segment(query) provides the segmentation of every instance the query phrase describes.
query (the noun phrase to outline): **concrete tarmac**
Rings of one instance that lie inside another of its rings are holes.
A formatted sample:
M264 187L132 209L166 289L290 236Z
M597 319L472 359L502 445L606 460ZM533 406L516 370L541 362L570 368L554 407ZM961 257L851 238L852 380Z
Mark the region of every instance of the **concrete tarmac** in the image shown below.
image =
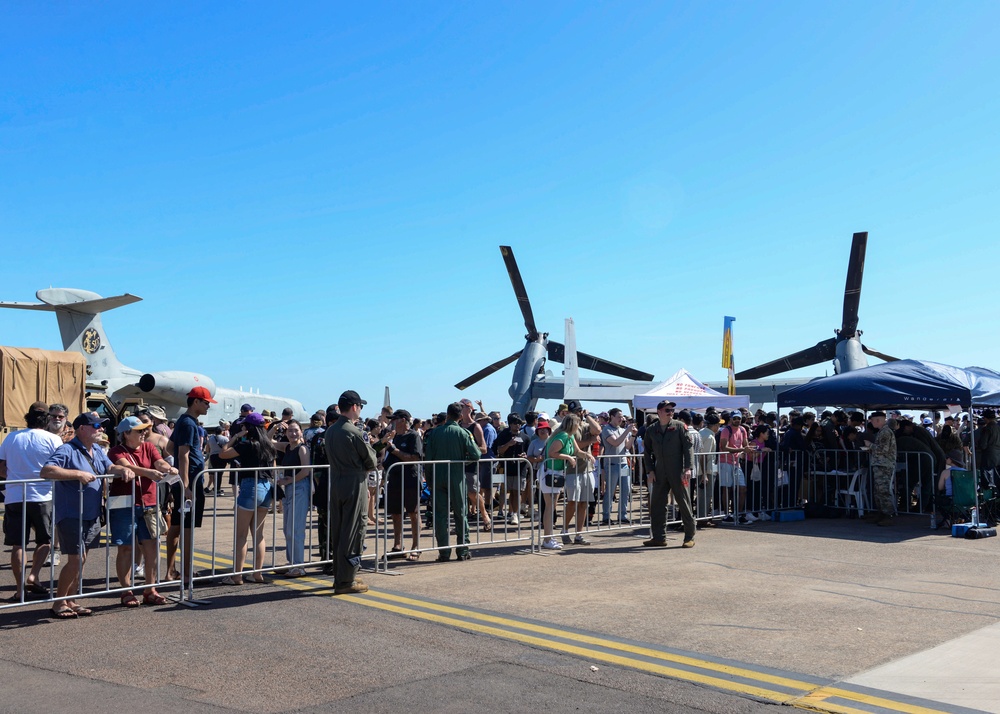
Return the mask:
M928 530L925 517L903 517L890 529L846 519L762 524L699 530L695 548L642 549L647 530L590 533L593 544L542 554L521 554L522 544L475 549L472 561L437 564L428 552L419 563L392 563L392 575L364 575L374 594L335 598L315 569L309 578L238 587L198 586L210 604L193 610L174 606L126 611L108 596L97 602L97 616L57 623L38 605L0 612L0 680L6 682L0 711L51 711L59 706L153 711L180 702L187 712L270 712L363 710L522 711L542 707L558 711L758 711L776 706L749 684L796 679L808 686L784 703L827 711L1000 711L1000 677L969 668L960 638L969 636L985 660L995 645L1000 617L1000 575L994 567L997 539L966 541ZM595 637L622 644L626 655L639 649L673 659L669 668L648 668L614 655ZM674 663L685 658L737 682L728 690ZM446 606L493 624L437 614ZM97 577L104 558L88 566L87 577ZM543 627L555 634L527 637L524 632ZM199 533L197 548L204 551L210 542ZM847 705L829 692L857 698ZM417 603L383 610L385 603ZM0 586L9 581L9 570L0 573Z

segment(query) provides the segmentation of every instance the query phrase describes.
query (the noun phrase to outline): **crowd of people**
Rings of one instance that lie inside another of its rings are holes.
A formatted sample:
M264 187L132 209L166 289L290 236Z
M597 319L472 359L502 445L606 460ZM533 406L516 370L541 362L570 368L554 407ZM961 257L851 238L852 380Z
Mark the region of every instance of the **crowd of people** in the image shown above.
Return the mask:
M920 498L950 496L949 469L966 467L972 447L983 472L992 478L1000 464L1000 431L993 410L984 410L974 426L969 416L831 411L819 414L677 409L675 402L661 401L654 414L636 420L616 408L594 414L573 399L559 405L555 413L500 414L466 398L447 406L446 411L420 419L404 409L382 408L378 416L362 419L365 400L351 390L301 425L287 408L280 418L244 403L238 419L206 429L201 422L214 400L207 389L197 386L188 394L186 411L173 423L159 406L147 405L115 426L115 446L107 450L106 420L88 411L70 421L66 405L34 403L26 416L27 428L11 434L0 445L0 476L6 480L4 530L19 600L28 593L53 597L52 616L66 620L92 613L74 599L87 555L106 523L124 608L140 605L132 581L143 576L142 603L156 605L166 601L158 591L158 544L166 537L166 575L171 582L193 572L193 530L202 526L207 497L224 495L227 484L235 489L234 569L222 583L242 586L249 543L255 545L250 580L265 582L266 520L280 506L289 578L305 575L308 512L314 508L320 560L337 593L364 593L368 586L357 577L368 529L376 523L380 499L392 529L393 545L387 557L418 561L422 555L423 528L432 528L438 562L452 560L451 536L458 561L470 559L470 523L489 533L499 521L516 531L524 518L541 520L543 549L590 545L586 531L591 524L629 526L636 515L633 489L645 489L651 534L644 547L666 547L668 522L678 519L685 549L694 546L696 529L729 522L747 525L767 518L776 507L804 505L807 479L812 473L843 474L870 464L877 506L874 519L879 526L892 525L900 494L893 486L899 454L923 456L931 466L921 478ZM54 594L38 579L45 564L60 566L59 549L64 559ZM410 524L409 546L404 548L404 521ZM35 546L28 563L27 545L33 534Z

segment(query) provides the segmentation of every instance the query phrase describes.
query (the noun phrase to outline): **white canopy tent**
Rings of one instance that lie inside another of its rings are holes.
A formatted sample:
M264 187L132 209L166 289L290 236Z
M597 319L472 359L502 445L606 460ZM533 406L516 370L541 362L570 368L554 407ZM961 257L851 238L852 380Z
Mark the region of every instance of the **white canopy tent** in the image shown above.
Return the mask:
M750 400L748 395L729 396L708 387L696 379L686 369L681 369L669 378L646 392L633 396L633 407L638 410L654 410L659 402L664 400L676 402L678 409L704 409L711 406L723 409L749 408Z

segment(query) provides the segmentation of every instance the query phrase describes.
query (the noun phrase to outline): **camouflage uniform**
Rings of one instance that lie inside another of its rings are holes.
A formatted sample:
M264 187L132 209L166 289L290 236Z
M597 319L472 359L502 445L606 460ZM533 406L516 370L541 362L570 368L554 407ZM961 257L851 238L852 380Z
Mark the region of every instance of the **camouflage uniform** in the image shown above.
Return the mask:
M897 451L896 441L893 429L886 423L878 432L870 451L870 455L876 502L883 516L892 517L895 512L895 504L892 495L892 481L895 475Z

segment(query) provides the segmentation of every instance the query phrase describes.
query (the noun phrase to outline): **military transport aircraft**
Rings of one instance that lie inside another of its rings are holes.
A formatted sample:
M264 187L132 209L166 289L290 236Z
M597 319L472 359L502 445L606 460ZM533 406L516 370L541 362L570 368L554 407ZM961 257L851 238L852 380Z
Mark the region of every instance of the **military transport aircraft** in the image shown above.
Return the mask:
M295 420L308 421L309 417L301 403L292 399L216 387L212 379L199 373L176 371L145 373L125 366L118 359L104 331L100 316L102 312L137 302L143 298L128 294L105 298L93 292L76 289L49 288L37 291L36 296L41 303L0 302L0 308L6 308L55 312L65 350L81 352L87 361L87 389L105 392L113 402L119 403L128 398L141 397L145 402L162 406L169 418L175 418L186 410L186 395L195 386L205 386L217 401L202 420L205 425L212 425L223 419L230 421L239 416L239 408L244 403L250 403L257 411L272 410L279 414L286 407L293 408Z

